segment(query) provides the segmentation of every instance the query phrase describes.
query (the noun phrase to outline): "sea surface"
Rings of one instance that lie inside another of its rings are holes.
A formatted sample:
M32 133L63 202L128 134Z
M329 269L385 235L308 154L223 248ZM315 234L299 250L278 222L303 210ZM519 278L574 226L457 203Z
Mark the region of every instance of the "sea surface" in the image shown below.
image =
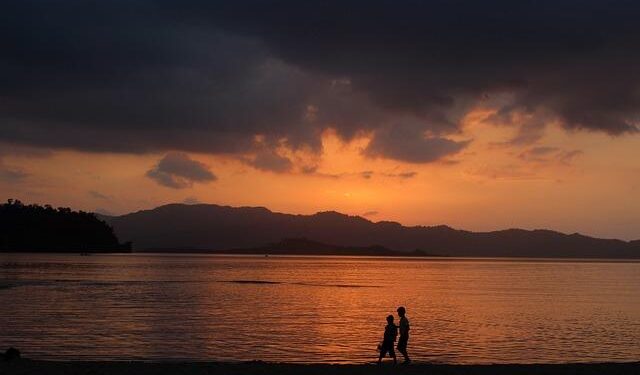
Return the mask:
M376 347L382 337L386 316L403 304L412 326L408 350L414 361L448 363L518 363L620 361L640 360L640 263L620 261L571 261L520 259L411 259L360 257L288 257L138 254L81 256L73 254L40 255L34 254L0 254L0 348L15 346L28 358L56 360L190 360L361 363L377 359Z

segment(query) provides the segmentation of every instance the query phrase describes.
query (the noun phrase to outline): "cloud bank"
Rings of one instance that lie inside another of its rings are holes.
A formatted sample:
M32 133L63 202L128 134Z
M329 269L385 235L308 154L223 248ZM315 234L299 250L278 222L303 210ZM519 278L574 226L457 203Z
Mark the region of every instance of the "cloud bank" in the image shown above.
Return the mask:
M461 130L460 119L479 103L496 109L495 121L522 127L528 135L552 121L568 129L595 131L616 135L636 132L640 117L640 4L632 1L523 0L445 1L272 1L211 1L117 0L99 2L23 0L4 6L0 56L0 142L44 148L64 148L95 152L110 151L130 153L178 151L241 155L255 149L256 134L272 149L275 145L321 151L320 134L329 126L346 141L364 132L374 135L364 155L415 163L428 163L455 155L469 143L450 139ZM176 187L216 179L200 165L181 154L170 154L148 175L165 186ZM279 171L291 170L290 161L266 149L248 162L256 168Z

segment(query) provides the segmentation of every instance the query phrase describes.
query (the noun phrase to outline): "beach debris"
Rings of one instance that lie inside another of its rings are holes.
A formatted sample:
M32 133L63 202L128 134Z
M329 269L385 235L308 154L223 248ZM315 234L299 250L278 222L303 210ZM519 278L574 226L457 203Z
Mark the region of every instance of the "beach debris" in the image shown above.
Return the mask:
M21 354L19 350L13 347L10 347L2 356L5 361L8 361L17 360L21 358Z

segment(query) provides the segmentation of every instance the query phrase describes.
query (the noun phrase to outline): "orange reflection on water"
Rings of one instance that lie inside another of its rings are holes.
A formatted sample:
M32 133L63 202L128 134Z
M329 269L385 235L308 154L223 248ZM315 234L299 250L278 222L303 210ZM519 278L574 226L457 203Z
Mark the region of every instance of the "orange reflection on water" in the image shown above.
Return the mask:
M515 260L404 259L308 257L248 257L137 255L80 257L71 255L5 255L1 267L5 279L0 296L13 303L0 304L0 336L35 359L173 359L359 363L377 360L376 346L382 337L386 315L395 313L396 306L406 305L412 328L408 351L414 360L466 363L629 361L640 356L640 290L640 263L578 262Z

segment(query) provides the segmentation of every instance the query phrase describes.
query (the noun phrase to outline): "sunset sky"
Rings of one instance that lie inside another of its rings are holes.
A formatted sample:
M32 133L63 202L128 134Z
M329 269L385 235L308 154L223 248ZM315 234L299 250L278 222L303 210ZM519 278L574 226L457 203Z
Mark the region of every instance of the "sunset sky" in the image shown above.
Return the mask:
M0 197L113 214L120 214L174 202L264 206L275 211L299 213L333 210L377 220L394 220L410 226L444 224L463 229L545 228L605 237L640 239L640 23L640 5L631 1L453 1L397 2L247 1L225 2L190 0L171 2L165 0L55 1L23 0L4 5L0 55Z

